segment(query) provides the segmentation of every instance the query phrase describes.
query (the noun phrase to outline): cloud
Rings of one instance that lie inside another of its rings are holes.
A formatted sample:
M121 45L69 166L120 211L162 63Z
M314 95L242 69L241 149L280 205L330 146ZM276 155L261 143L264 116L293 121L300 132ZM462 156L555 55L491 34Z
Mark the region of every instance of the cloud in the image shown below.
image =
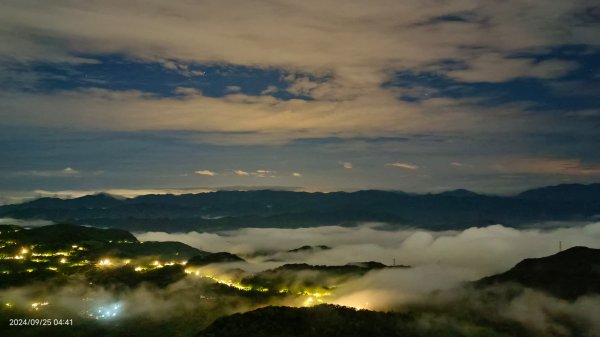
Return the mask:
M242 1L226 4L214 1L198 4L175 0L166 5L147 4L139 6L113 1L83 5L64 0L54 5L36 1L3 3L0 8L1 56L21 62L75 62L94 61L71 56L120 53L133 59L159 63L167 69L192 77L202 75L191 70L195 64L223 64L282 70L289 85L288 92L308 96L310 100L281 100L270 96L277 88L268 86L260 96L246 96L234 90L222 98L207 97L191 89L182 97L167 99L133 91L88 90L52 93L5 93L0 96L3 106L1 116L4 124L119 130L192 130L206 133L204 141L241 144L286 142L298 138L373 136L388 137L414 132L447 133L468 130L479 133L521 130L546 125L550 117L525 115L526 106L482 110L472 99L432 98L418 104L397 100L402 89L385 86L400 70L433 71L460 81L495 82L527 77L550 79L558 77L575 68L574 64L558 60L539 60L527 56L522 51L545 51L557 45L574 44L597 45L594 25L578 18L593 2L556 1L552 7L542 3L525 5L522 1L486 2L474 6L470 1L407 1L400 3L381 0L366 4L331 1L316 4L312 2L291 5L285 1L256 1L252 7ZM469 13L469 19L462 22L438 19L456 13ZM448 60L464 65L459 69L445 69L439 65ZM528 123L511 118L511 112L519 112ZM576 121L567 121L570 128L577 127ZM127 26L127 31L116 28Z
M557 252L559 240L563 242L563 248L581 245L591 247L600 247L600 223L592 223L584 226L572 227L561 227L550 230L534 229L517 229L496 225L485 227L475 227L460 231L434 231L419 229L384 230L379 224L369 224L351 228L332 226L292 229L264 228L249 228L219 233L204 233L200 232L176 233L149 232L135 234L141 241L180 241L207 251L227 251L251 257L260 252L273 252L268 255L251 259L254 264L274 258L285 261L305 262L313 264L343 264L357 260L368 261L372 260L390 264L394 258L398 264L415 265L437 265L462 269L473 279L504 271L524 258L545 256ZM305 254L288 254L282 252L306 245L329 245L333 249ZM267 236L271 240L263 240Z
M164 67L170 70L178 72L178 73L188 77L197 76L202 76L206 74L203 71L195 70L190 69L188 64L183 63L170 60L168 61L160 61Z
M67 167L61 171L63 173L68 175L79 174L79 171L75 170L70 167Z
M248 176L251 174L247 172L242 170L234 170L234 173L239 176Z
M232 85L233 86L228 86L225 88L227 92L236 93L234 92L239 92L241 91L241 87L240 86L236 86Z
M351 169L353 168L353 164L350 162L339 162L339 166L340 164L343 168L347 169Z
M275 177L275 172L270 170L258 170L250 174L260 178L271 177L271 178Z
M529 77L547 79L561 77L574 70L578 67L577 63L564 61L547 61L535 62L531 59L507 58L497 54L490 53L479 55L469 61L469 65L467 69L453 70L449 71L448 75L459 81L468 82L503 82L522 77Z
M399 3L382 0L366 4L331 1L317 4L310 2L291 6L285 1L257 1L252 7L238 0L226 5L213 1L197 4L176 0L166 5L147 4L138 6L115 1L84 5L59 0L60 6L53 6L37 1L35 7L19 2L2 4L2 39L7 42L0 52L25 59L44 58L59 60L67 59L71 50L102 53L126 53L133 57L160 60L168 69L185 72L187 61L286 67L290 69L304 69L315 73L330 72L352 81L364 76L369 83L374 78L384 76L383 71L395 68L425 65L441 59L458 59L473 63L471 73L487 70L479 64L500 68L487 59L491 57L513 76L521 76L521 71L531 75L547 76L555 71L555 67L530 64L525 65L506 56L507 52L567 43L596 44L593 24L580 19L576 15L592 5L592 1L555 1L552 6L541 4L525 4L516 0L499 3L491 1L474 5L469 1L438 2L434 1L410 1ZM476 20L464 22L433 20L445 15L468 12ZM22 31L18 39L9 32ZM127 31L118 30L125 24L129 24ZM77 46L70 46L70 41L78 41ZM345 4L344 12L338 9ZM49 37L55 43L47 43ZM321 15L314 15L316 9Z
M84 89L70 92L44 93L0 93L3 105L11 108L0 110L0 115L5 125L21 125L51 127L61 127L66 120L72 126L85 130L102 128L118 131L158 130L181 130L198 131L197 139L220 143L266 143L287 142L293 139L326 137L336 134L345 137L362 135L379 136L395 136L402 132L409 133L427 130L439 132L465 130L481 126L483 132L493 124L495 128L511 122L504 117L512 110L502 106L502 115L494 116L494 109L488 109L487 123L482 123L461 103L445 99L432 99L420 105L412 105L398 101L395 92L377 89L369 94L354 96L342 101L316 100L283 100L268 96L250 96L237 93L218 98L205 96L194 89L177 88L182 96L161 98L137 91L116 91L101 89ZM444 115L430 115L425 111L445 106L446 111ZM374 114L364 114L367 109ZM335 113L342 110L343 114Z
M26 227L38 227L50 225L55 224L51 221L45 220L38 220L34 219L28 220L9 218L0 218L0 225L14 225Z
M420 167L414 164L398 162L393 162L395 163L390 163L386 164L386 166L399 168L411 170L416 170Z
M487 169L476 174L498 173L490 163L491 159L468 160L455 153L447 155L435 150L461 137L472 139L467 148L453 147L468 152L466 156L518 155L534 148L529 139L542 133L552 148L547 151L561 157L566 151L561 139L579 138L570 144L590 153L576 155L593 168L593 117L576 118L577 113L594 117L594 112L532 111L540 105L526 100L538 91L514 94L513 79L534 78L525 82L543 86L554 82L553 89L565 87L562 92L575 92L561 76L577 68L568 55L556 52L556 47L579 45L587 52L597 51L596 27L586 15L594 2L557 0L551 4L518 1L485 1L475 5L470 1L401 1L377 0L366 4L332 1L291 4L285 0L255 1L253 6L238 0L226 4L211 0L199 3L177 0L165 4L145 3L142 7L112 0L88 4L60 0L52 5L41 1L29 0L0 3L0 57L9 81L37 82L37 64L55 63L54 67L72 68L69 64L98 63L109 54L150 67L162 67L170 78L175 71L188 77L169 93L153 94L141 91L91 88L39 90L0 90L0 120L3 128L38 128L84 132L144 133L187 132L186 142L226 145L282 145L305 139L337 139L357 144L356 139L383 139L422 135L439 138L439 142L425 149L418 145L404 147L406 156L390 146L369 154L355 150L333 158L348 158L362 169L373 163L387 163L392 157L415 162L432 170L431 180L416 179L401 188L425 190L424 186L448 186L447 180L471 188L514 190L524 182L462 176L460 170L451 170L455 176L437 169L428 158L437 157L439 164L462 159ZM220 82L216 86L240 86L245 90L225 92L224 97L215 97L212 86L198 69L249 70ZM458 88L436 91L437 84L414 83L416 87L402 88L392 85L405 71L457 84ZM334 179L334 188L354 188L358 185L383 187L384 183L365 176L351 183ZM460 81L501 89L498 104ZM595 173L581 174L582 169L563 174L573 181L590 182ZM312 186L322 186L327 172L310 175ZM225 166L254 168L271 163L236 163ZM526 183L538 185L557 182L548 177ZM422 98L416 101L402 100L406 92ZM383 167L369 176L383 177ZM386 160L366 160L368 155ZM248 85L256 75L257 85ZM290 94L303 95L290 100ZM407 144L415 144L420 141L411 139ZM519 103L505 103L505 98Z
M495 167L498 171L514 173L521 173L553 175L580 176L600 176L600 166L586 165L582 163L580 159L571 159L549 158L539 157L541 158L506 158L495 165Z
M388 230L378 224L369 224L351 228L335 226L291 229L269 228L249 228L219 233L169 233L152 232L135 234L141 241L181 241L198 248L210 251L225 250L244 256L249 262L240 264L213 265L214 270L224 271L233 268L241 268L253 272L277 267L285 263L307 263L315 265L338 265L360 261L378 261L391 265L395 259L397 264L409 265L413 268L373 270L363 276L342 280L332 280L336 286L327 302L355 307L379 310L407 309L411 304L432 306L454 310L467 302L479 311L485 307L490 310L489 315L517 320L534 328L544 330L554 320L541 314L547 309L571 313L587 320L590 316L582 309L600 306L596 299L583 297L575 310L566 307L567 302L530 290L519 294L510 289L493 289L495 301L489 303L489 294L476 292L462 287L466 281L474 281L487 276L505 271L524 259L547 256L558 252L558 241L568 242L568 247L577 246L600 247L600 223L592 223L582 226L565 223L563 227L551 229L517 229L496 225L485 227L475 227L460 231L432 231L415 228ZM331 249L292 253L287 250L306 245L329 245ZM530 304L536 306L536 320L531 320L522 316ZM312 276L294 273L286 276L291 284Z
M278 92L279 90L276 86L270 85L267 88L262 91L261 90L261 95L269 95Z
M16 175L22 175L40 177L81 177L84 173L69 167L67 167L61 170L36 170L17 172ZM95 171L93 172L86 172L87 174L94 175L98 175L103 173L103 171Z
M275 178L277 172L275 171L262 169L258 169L258 170L250 172L242 170L234 170L234 173L238 176L251 176L259 178Z
M193 172L195 173L194 174L209 176L216 176L217 174L218 173L208 170L198 170Z

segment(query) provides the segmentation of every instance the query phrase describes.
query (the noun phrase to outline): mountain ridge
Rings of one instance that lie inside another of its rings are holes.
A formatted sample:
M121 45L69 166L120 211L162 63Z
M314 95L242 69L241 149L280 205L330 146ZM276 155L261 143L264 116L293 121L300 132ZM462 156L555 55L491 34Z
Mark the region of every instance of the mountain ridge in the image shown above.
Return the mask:
M475 283L484 286L505 283L516 283L545 291L555 296L567 299L574 299L582 295L593 293L600 293L600 249L576 246L549 256L538 258L528 258L523 260L506 272L486 277Z
M546 221L585 221L597 218L600 213L600 184L581 185L577 184L566 184L528 190L513 196L500 196L481 194L463 189L448 191L435 194L411 194L398 191L364 190L353 192L302 192L263 190L241 191L220 191L204 193L175 195L144 195L124 200L104 193L72 199L42 198L19 204L0 206L0 217L20 219L42 219L58 222L120 228L130 230L184 231L199 230L210 231L227 230L248 227L269 227L290 228L335 225L351 226L363 222L378 222L406 226L417 226L434 229L462 229L475 226L485 226L498 223L515 227Z

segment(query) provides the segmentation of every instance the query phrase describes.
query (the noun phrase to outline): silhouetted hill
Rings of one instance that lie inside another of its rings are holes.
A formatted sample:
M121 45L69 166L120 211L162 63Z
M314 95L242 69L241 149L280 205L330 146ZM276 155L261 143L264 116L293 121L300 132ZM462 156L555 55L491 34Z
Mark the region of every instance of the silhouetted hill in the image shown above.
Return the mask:
M390 224L416 226L434 229L458 229L499 223L515 227L545 221L590 220L600 215L600 184L586 185L562 185L527 191L512 197L504 197L478 194L467 190L459 190L424 195L372 190L354 192L314 193L264 190L252 191L221 191L209 193L174 195L147 195L129 199L119 199L103 194L66 200L46 198L20 204L0 206L0 217L23 219L44 219L65 223L84 224L133 230L145 230L173 232L195 230L207 231L236 229L246 227L267 227L290 228L330 225L354 225L361 222L384 222Z
M600 249L593 249L585 247L574 247L548 257L527 259L523 260L507 272L484 278L476 283L480 285L487 285L510 282L515 282L530 287L546 291L556 296L569 299L573 299L584 294L595 293L600 293Z
M554 186L543 187L526 191L519 194L518 197L524 199L542 201L552 201L575 202L592 202L596 204L600 203L600 183L595 184L584 185L580 184L565 184Z
M183 243L174 241L147 241L136 244L124 243L111 243L107 245L101 250L101 254L111 256L122 258L149 257L153 256L171 260L186 260L194 256L208 256L210 253L200 250Z
M112 242L139 242L132 234L127 231L119 229L100 229L100 228L66 224L56 224L41 227L37 227L29 229L24 229L5 234L2 239L13 239L26 244L51 244L60 243L66 245L87 241Z
M292 293L302 292L307 289L320 290L325 290L330 288L349 279L359 277L373 270L379 270L387 268L409 268L409 266L387 266L381 263L373 261L366 262L355 262L342 265L311 265L303 263L286 264L276 268L258 272L250 276L243 278L242 283L257 287L261 287L271 289L286 289Z
M1 240L12 240L25 245L36 245L46 250L53 249L68 248L75 244L87 247L90 257L109 256L121 258L150 257L154 256L169 259L186 260L194 256L207 256L211 254L180 242L166 241L153 241L139 242L135 236L127 231L119 229L104 229L93 227L64 224L58 224L26 229L13 225L12 227L21 229L3 233Z
M457 189L455 190L447 191L439 193L438 195L442 196L461 197L477 197L482 195L465 189Z
M541 335L512 322L494 317L487 317L474 311L472 316L460 317L462 311L442 314L413 312L404 313L384 312L361 310L340 306L323 304L319 306L299 308L270 306L244 313L240 313L220 318L198 334L197 337L246 337L250 336L271 337L397 337L480 336L542 337Z
M38 281L57 280L78 274L85 274L89 280L96 284L119 285L133 286L143 282L148 282L162 286L182 278L184 274L183 265L192 257L218 260L222 253L214 255L179 242L168 242L138 241L134 235L122 229L104 229L74 225L58 224L28 229L17 226L2 225L0 229L0 288L26 284Z
M351 337L406 336L410 330L403 323L398 314L376 312L363 310L359 311L351 308L331 305L321 305L310 308L268 307L240 314L236 314L218 319L206 329L196 336L201 337L243 337L252 336L303 337L338 336Z
M76 198L68 199L63 199L46 197L37 199L29 202L29 205L34 208L46 208L69 209L88 208L92 209L99 208L105 208L114 207L120 205L120 199L112 196L106 193L97 193L99 194L88 195Z
M307 245L294 249L288 250L289 253L309 252L312 252L325 250L329 250L332 248L331 247L324 245L318 245L314 246Z

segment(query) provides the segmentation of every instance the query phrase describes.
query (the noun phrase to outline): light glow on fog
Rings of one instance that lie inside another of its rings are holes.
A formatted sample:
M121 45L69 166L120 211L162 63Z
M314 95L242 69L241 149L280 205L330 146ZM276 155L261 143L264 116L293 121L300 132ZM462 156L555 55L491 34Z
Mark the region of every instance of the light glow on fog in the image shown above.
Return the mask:
M114 303L112 304L99 306L94 310L87 315L98 320L106 320L115 319L119 317L122 311L123 304L119 303Z

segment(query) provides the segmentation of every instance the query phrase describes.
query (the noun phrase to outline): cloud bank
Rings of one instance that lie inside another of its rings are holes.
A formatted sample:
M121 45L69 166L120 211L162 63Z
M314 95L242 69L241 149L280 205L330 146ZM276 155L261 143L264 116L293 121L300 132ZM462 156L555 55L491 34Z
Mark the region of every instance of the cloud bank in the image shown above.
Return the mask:
M362 261L377 261L391 265L395 259L397 264L417 266L437 266L464 269L471 280L506 270L523 259L533 257L541 257L557 253L560 240L564 249L575 246L600 247L600 223L593 223L583 226L555 228L550 230L538 229L517 229L496 225L486 227L470 228L463 231L445 231L439 232L416 229L386 230L382 224L369 224L358 227L343 227L333 226L295 229L249 228L219 233L202 233L198 232L178 233L149 232L135 234L142 241L180 241L205 251L227 251L247 257L255 264L270 260L276 260L284 262L302 262L331 265ZM287 251L305 245L326 245L333 248L307 253L287 253Z

